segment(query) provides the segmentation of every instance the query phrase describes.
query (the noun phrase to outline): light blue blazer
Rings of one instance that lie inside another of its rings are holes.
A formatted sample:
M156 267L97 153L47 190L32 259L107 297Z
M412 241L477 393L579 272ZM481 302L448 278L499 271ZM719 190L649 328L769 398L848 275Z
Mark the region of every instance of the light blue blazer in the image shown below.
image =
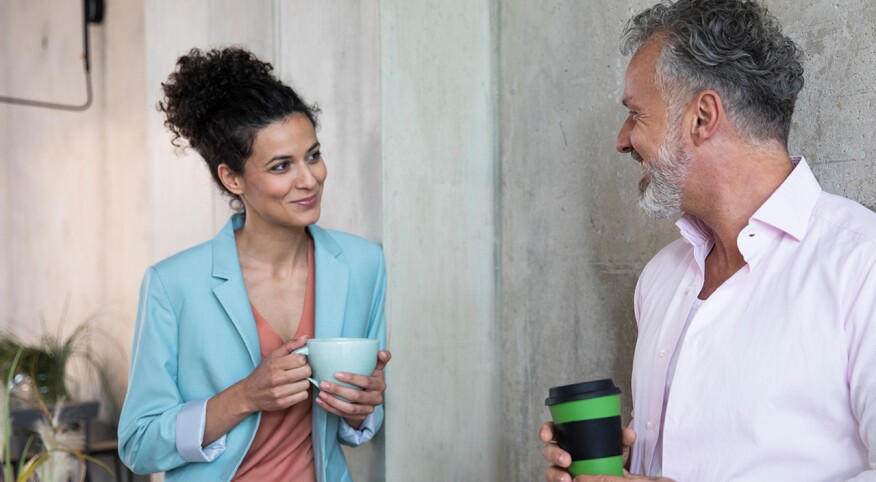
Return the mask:
M170 257L147 269L141 288L128 389L119 424L119 453L122 461L136 473L166 472L166 481L227 481L232 478L252 442L260 420L260 413L252 414L225 435L223 448L214 451L211 462L196 462L189 454L179 451L178 414L196 405L202 407L206 400L249 375L261 361L259 339L240 267L233 231L243 226L244 216L236 213L214 239ZM385 271L383 253L378 245L349 234L326 230L313 225L308 227L315 244L315 333L317 338L340 337L366 337L380 340L380 348L385 349L385 324L384 317ZM340 444L356 445L370 439L383 423L383 407L378 407L357 432L338 417L313 404L312 439L318 480L322 482L352 481Z

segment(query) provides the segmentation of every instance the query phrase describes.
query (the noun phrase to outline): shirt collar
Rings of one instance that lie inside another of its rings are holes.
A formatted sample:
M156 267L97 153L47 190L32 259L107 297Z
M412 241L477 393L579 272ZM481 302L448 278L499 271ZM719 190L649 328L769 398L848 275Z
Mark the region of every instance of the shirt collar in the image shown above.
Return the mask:
M751 220L766 224L782 231L799 241L803 239L809 226L809 221L822 190L804 157L795 156L790 159L796 165L789 176L780 186L752 216Z
M787 234L799 241L805 236L811 214L822 191L805 158L798 156L792 156L791 161L795 166L791 173L779 187L750 218L749 225L754 221L769 226ZM703 246L711 243L711 232L700 219L685 213L676 223L683 238L692 246Z

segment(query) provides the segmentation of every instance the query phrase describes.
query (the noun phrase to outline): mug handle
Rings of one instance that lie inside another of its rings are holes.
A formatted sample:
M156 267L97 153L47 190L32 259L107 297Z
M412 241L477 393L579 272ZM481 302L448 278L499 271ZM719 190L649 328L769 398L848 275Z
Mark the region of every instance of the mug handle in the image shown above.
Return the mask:
M309 351L307 346L305 346L291 352L291 354L301 354L305 355L305 357L309 355ZM319 388L319 384L314 378L310 377L306 378L318 389Z

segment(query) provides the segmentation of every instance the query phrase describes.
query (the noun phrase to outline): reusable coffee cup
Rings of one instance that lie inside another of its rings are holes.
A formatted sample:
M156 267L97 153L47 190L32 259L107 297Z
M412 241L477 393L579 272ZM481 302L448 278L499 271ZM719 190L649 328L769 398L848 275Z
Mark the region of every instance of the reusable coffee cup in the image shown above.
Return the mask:
M572 463L568 470L572 476L601 474L623 476L622 441L622 426L620 410L620 390L611 379L597 380L550 388L549 395L545 402L549 409L554 423L554 434L557 445L571 455Z
M305 355L312 370L312 377L307 379L318 388L320 382L325 381L360 390L360 387L339 381L334 377L337 372L345 372L367 376L371 376L376 366L379 347L379 341L375 339L361 338L325 338L321 339L311 339L307 341L305 346L293 351L292 353Z

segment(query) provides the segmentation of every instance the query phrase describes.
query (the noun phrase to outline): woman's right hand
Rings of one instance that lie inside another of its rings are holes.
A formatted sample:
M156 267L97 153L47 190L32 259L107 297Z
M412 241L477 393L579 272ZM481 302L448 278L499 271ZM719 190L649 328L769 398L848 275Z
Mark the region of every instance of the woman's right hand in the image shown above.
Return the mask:
M304 346L307 340L307 336L290 340L266 356L252 373L242 381L242 392L246 395L248 408L253 412L282 410L308 399L308 390L310 383L307 378L311 376L311 370L304 355L291 353L292 351Z
M205 447L229 431L248 416L255 412L281 410L308 399L309 382L306 377L311 376L311 369L303 355L290 352L305 345L307 336L288 341L265 357L251 374L215 396L207 400L205 429L203 438Z

